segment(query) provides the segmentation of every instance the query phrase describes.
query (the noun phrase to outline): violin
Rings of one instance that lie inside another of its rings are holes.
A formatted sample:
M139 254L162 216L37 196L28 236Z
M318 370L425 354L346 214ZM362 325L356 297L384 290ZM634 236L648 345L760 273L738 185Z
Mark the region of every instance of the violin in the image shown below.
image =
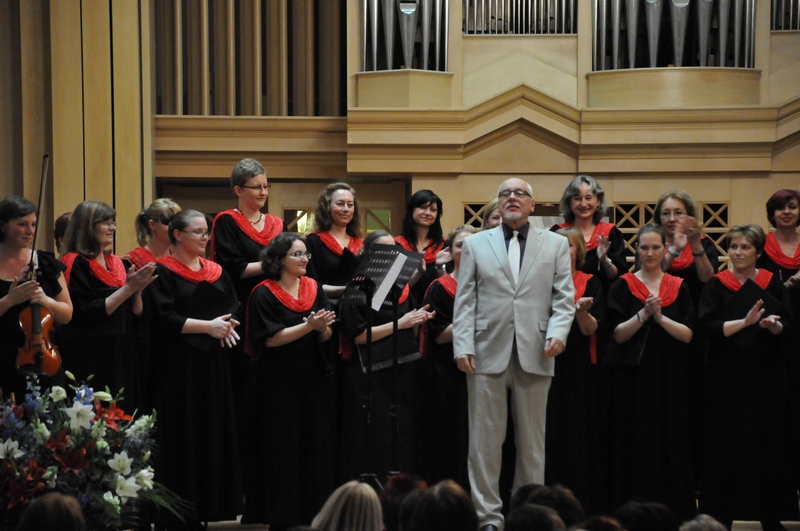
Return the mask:
M51 310L38 304L31 304L21 310L19 317L20 326L25 336L23 346L19 348L16 363L17 372L24 375L38 375L53 376L61 369L61 357L50 339L55 320L54 315ZM44 198L45 180L48 168L49 154L44 155L38 207L37 212L41 210ZM32 250L26 280L36 280L36 251ZM34 232L33 247L35 250L38 234L38 224Z

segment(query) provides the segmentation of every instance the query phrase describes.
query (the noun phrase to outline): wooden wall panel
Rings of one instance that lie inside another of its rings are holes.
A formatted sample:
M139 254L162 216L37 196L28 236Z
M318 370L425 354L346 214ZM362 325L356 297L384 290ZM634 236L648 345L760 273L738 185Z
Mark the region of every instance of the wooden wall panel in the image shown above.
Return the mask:
M319 71L319 116L341 116L340 107L341 92L340 88L341 74L341 39L340 24L342 3L334 1L319 2L319 10L317 18L321 23L317 25L316 34L319 40L319 59L318 63Z
M314 116L314 59L314 3L303 0L293 0L292 49L293 54L292 61L294 116ZM326 19L322 24L331 24Z
M52 158L54 197L54 212L70 211L84 199L84 174L83 85L81 76L75 74L82 70L81 32L75 29L81 27L81 0L51 0L50 7L51 52L51 76L54 89L52 93L53 148Z
M266 79L268 80L267 93L267 104L266 115L271 116L288 116L288 42L287 27L288 21L286 0L273 0L267 3L267 25L266 29L267 43Z
M104 0L82 0L82 20L81 24L83 61L82 60L84 112L85 170L86 198L114 204L113 179L114 165L113 156L112 131L111 39L110 4Z

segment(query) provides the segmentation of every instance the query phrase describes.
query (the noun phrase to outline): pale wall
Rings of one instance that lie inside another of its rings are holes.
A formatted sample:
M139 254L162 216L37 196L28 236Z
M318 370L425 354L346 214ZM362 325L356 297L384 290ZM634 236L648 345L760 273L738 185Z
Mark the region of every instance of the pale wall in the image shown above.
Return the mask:
M800 32L792 32L782 33L776 32L771 34L770 75L769 80L770 92L769 103L778 105L794 99L800 97Z

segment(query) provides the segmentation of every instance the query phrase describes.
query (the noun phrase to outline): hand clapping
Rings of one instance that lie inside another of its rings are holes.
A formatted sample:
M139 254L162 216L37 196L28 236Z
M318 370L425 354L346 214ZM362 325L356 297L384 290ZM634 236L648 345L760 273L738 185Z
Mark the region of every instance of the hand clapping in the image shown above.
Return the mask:
M319 310L316 312L311 312L308 317L304 317L303 321L311 327L317 332L323 333L335 320L335 312L326 310Z

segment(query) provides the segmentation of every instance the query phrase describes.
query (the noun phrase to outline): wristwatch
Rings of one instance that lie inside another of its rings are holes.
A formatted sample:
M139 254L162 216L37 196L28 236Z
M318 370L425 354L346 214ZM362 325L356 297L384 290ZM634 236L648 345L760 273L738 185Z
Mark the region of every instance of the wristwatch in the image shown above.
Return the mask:
M667 251L667 252L675 258L677 258L679 257L681 253L674 248L675 247L670 246Z

